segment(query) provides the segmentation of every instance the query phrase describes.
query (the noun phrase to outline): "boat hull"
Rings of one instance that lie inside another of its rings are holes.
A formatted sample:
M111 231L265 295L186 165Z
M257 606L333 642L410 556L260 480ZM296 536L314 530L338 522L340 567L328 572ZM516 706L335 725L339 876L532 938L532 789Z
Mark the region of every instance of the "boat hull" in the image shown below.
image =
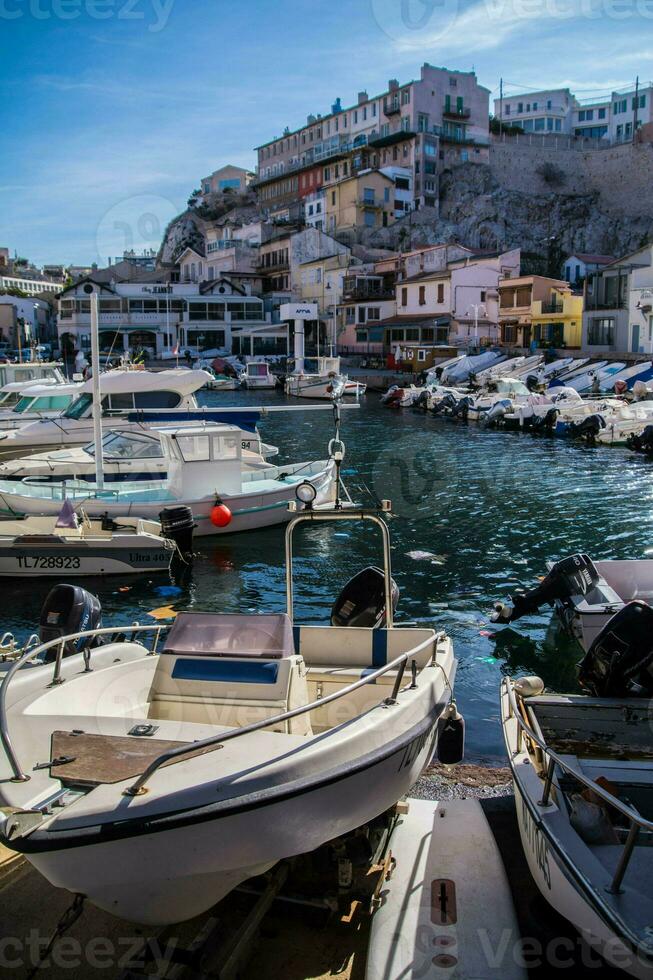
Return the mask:
M217 493L198 499L179 499L151 494L149 500L145 493L140 500L120 495L120 490L113 491L107 490L96 498L90 488L88 496L78 491L68 497L77 509L82 508L89 517L139 517L157 521L162 508L178 505L190 506L196 523L195 537L242 532L285 523L293 516L288 509L288 504L295 499L296 480L284 484L278 480L278 489L262 490L253 486L251 491L232 496L222 493L221 498L231 511L231 520L225 527L216 527L210 519L216 503ZM0 492L0 510L13 515L56 515L61 509L63 498L53 485L51 496L32 496ZM283 468L290 475L296 471L312 482L317 491L316 507L335 501L336 487L335 464L328 463L319 472L305 464L296 464Z
M582 874L576 874L568 857L558 846L548 830L546 818L551 819L553 803L546 807L540 805L543 783L525 750L517 747L517 722L509 715L506 692L502 690L502 711L504 736L513 777L516 810L522 845L530 871L543 897L559 914L572 923L587 944L594 949L610 964L641 980L650 980L653 968L652 960L637 951L611 928L607 916L601 915L586 893Z
M166 571L171 563L171 550L163 546L146 547L136 543L127 547L104 548L91 546L78 548L74 545L49 545L27 548L23 546L0 543L0 577L55 577L61 580L62 574L67 577L118 574L136 574L141 572Z
M133 837L75 848L73 861L70 848L26 855L33 864L53 885L87 895L92 903L120 918L157 926L182 921L204 912L247 878L263 872L281 859L313 850L325 842L353 830L383 813L409 790L431 758L435 741L438 710L424 724L409 731L376 760L348 776L341 768L310 786L289 786L281 799L267 803L264 795L232 813L158 833L139 832L135 848Z

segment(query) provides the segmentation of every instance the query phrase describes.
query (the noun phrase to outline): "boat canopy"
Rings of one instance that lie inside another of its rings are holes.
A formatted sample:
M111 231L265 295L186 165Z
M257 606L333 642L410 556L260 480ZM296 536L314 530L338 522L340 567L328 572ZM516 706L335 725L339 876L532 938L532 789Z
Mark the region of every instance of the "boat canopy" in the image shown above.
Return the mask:
M183 369L174 369L157 372L117 370L103 373L100 378L100 388L102 394L132 393L164 390L173 391L183 396L192 394L211 380L211 376L203 370ZM93 389L92 378L80 386L80 393L92 393Z

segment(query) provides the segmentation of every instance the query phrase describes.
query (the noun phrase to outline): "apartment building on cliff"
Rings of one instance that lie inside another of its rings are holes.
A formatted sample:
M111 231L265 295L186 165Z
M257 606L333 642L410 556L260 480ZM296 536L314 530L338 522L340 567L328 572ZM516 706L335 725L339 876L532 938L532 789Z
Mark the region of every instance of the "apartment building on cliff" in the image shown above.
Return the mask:
M350 178L361 170L400 167L407 173L413 207L438 206L438 175L442 168L456 161L488 159L489 90L479 85L475 72L455 71L424 64L418 79L400 85L396 79L391 79L385 91L371 98L366 90L359 92L355 105L343 108L338 98L326 115L309 115L305 125L293 131L286 129L282 135L256 148L258 159L255 187L261 206L274 215L286 210L288 219L300 217L304 199L320 190L325 183ZM400 200L404 209L406 188L402 181Z

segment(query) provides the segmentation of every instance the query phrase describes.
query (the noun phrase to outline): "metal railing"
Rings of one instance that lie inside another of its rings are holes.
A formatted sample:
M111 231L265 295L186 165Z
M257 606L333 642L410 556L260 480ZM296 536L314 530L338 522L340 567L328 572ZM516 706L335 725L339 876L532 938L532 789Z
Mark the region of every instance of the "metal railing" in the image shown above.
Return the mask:
M546 742L537 735L524 719L516 702L514 688L509 677L502 682L509 702L509 718L514 718L518 726L516 754L522 752L522 741L524 733L548 758L542 798L539 802L539 807L547 807L552 805L550 798L556 766L616 810L630 822L628 834L610 886L607 890L611 894L618 894L622 892L621 885L636 843L639 833L642 829L653 832L653 821L648 820L635 810L613 795L599 784L580 772L547 746Z
M53 677L50 687L61 685L65 681L61 676L61 668L65 647L67 643L85 638L94 638L99 636L129 634L131 643L139 632L149 632L155 634L150 656L155 654L161 633L170 629L170 624L147 624L142 626L136 623L121 630L115 627L106 627L80 632L57 638L29 649L13 663L0 685L0 740L13 772L13 781L26 782L31 777L23 772L12 744L8 726L7 693L10 683L18 670L47 651L58 647L54 663ZM89 644L80 652L84 655L85 671L90 671L89 661L93 648ZM98 650L106 649L100 646Z

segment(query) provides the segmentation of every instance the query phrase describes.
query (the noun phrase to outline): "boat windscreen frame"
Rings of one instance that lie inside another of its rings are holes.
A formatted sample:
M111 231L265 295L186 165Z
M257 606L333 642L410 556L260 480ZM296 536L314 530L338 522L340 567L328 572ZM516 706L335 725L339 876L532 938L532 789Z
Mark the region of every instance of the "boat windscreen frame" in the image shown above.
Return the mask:
M293 537L295 529L299 524L307 522L352 521L366 521L374 523L380 528L382 539L385 611L385 628L390 629L394 627L392 598L393 590L391 564L391 548L389 528L387 524L379 514L391 514L391 500L381 500L380 511L358 508L314 510L311 505L306 505L306 509L293 518L287 525L285 535L286 595L287 614L294 623L293 570ZM297 504L292 501L289 505L289 510L296 510Z

